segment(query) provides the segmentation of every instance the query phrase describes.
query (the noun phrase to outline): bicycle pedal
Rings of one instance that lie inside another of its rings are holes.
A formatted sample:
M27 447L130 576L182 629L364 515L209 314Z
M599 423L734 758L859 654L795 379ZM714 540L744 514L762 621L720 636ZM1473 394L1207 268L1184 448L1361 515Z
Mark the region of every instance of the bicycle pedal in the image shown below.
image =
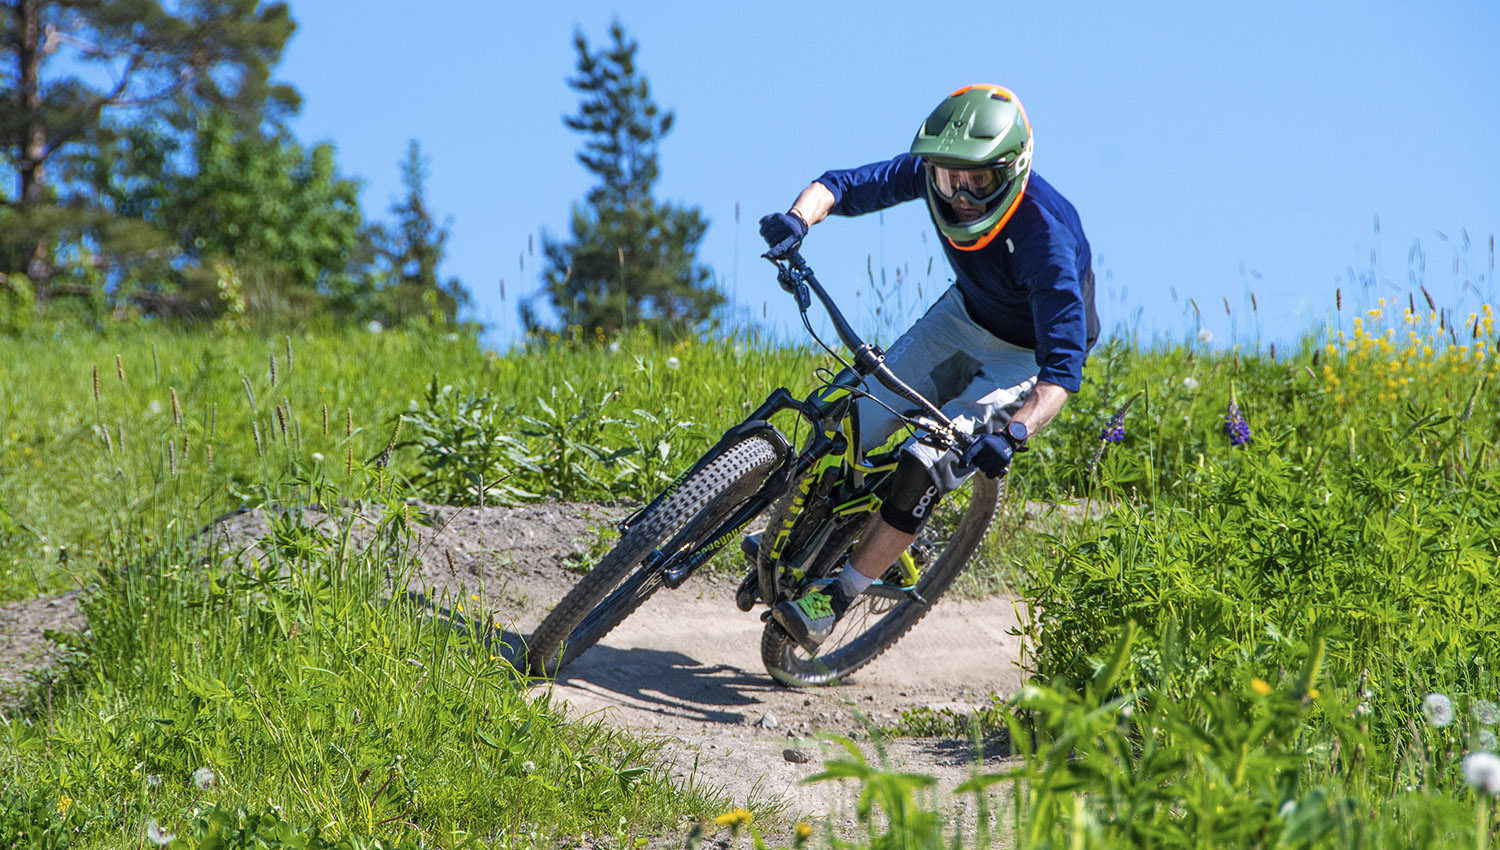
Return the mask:
M749 612L759 600L759 583L757 574L752 572L741 582L735 593L735 604L742 612Z

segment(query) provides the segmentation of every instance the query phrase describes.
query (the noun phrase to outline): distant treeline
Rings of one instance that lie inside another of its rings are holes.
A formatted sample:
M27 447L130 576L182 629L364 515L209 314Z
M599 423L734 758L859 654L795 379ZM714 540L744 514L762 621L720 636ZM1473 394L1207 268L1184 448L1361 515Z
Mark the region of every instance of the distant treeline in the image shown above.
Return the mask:
M424 194L425 161L415 140L401 166L405 192L384 221L373 220L359 206L357 181L339 173L331 144L303 147L286 126L301 103L296 89L271 77L295 26L287 4L242 0L172 3L144 0L82 5L51 0L17 0L0 4L0 171L7 179L0 183L0 331L20 331L38 320L148 317L271 325L333 320L400 324L415 318L453 320L467 297L459 281L438 276L448 230L434 219Z

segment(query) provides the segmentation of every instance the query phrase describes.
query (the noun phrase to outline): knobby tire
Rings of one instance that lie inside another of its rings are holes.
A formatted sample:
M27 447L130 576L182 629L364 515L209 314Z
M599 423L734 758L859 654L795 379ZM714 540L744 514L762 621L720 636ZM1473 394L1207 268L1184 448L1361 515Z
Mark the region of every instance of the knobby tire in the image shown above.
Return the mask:
M615 628L663 585L661 571L641 564L653 551L676 552L700 545L746 499L758 491L781 459L778 450L764 437L750 436L727 447L700 471L684 481L672 495L637 519L609 553L563 597L536 629L527 643L527 665L531 674L553 676Z

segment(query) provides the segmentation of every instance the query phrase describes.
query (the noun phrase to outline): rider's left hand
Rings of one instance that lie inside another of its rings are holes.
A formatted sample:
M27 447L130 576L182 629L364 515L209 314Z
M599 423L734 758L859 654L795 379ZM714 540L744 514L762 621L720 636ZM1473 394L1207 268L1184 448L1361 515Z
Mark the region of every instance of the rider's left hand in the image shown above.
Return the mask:
M808 225L799 214L791 213L772 213L761 218L759 224L760 233L770 248L766 255L773 259L780 259L789 251L797 247L808 232Z
M965 466L975 467L991 478L999 478L1006 473L1014 452L1014 447L1008 439L999 435L984 434L976 436L961 458L961 463Z

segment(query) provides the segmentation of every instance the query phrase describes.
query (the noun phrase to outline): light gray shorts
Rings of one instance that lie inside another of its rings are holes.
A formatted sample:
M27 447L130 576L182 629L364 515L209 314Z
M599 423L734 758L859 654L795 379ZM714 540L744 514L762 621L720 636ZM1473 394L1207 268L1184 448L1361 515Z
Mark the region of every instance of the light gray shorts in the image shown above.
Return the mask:
M937 303L887 350L884 363L900 378L941 409L944 414L969 433L994 433L1005 425L1036 383L1038 371L1034 351L1002 341L970 319L957 287L950 287ZM908 440L904 449L922 462L941 491L950 492L974 472L973 468L959 465L957 455ZM861 447L866 453L884 445L905 424L883 406L868 398L858 399ZM916 413L912 406L873 379L867 388L876 399L905 414Z

